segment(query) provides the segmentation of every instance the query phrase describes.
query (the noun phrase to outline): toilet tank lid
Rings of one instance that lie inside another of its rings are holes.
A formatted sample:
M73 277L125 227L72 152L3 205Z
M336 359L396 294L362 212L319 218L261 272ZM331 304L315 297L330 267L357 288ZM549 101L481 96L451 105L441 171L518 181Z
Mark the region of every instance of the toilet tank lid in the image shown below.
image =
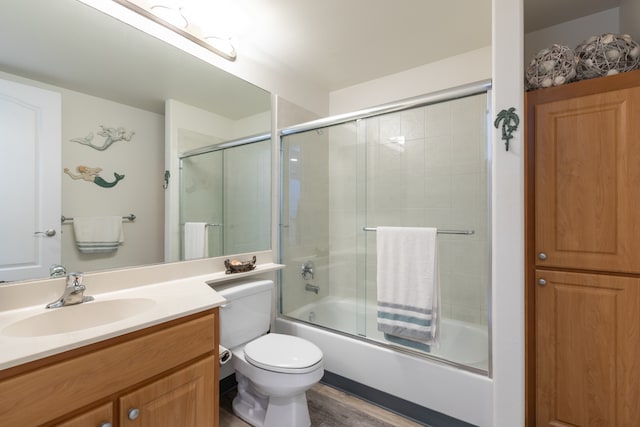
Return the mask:
M269 291L275 286L272 280L257 280L247 280L228 282L221 284L210 285L215 291L227 300L231 300L262 292Z

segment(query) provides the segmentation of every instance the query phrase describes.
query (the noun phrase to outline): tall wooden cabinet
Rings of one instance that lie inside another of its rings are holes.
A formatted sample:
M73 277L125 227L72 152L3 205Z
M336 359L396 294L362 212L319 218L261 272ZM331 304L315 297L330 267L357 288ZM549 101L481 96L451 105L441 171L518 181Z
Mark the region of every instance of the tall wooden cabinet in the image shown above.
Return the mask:
M527 421L529 426L631 427L640 425L640 71L529 92L526 96L527 159L526 164L526 209Z

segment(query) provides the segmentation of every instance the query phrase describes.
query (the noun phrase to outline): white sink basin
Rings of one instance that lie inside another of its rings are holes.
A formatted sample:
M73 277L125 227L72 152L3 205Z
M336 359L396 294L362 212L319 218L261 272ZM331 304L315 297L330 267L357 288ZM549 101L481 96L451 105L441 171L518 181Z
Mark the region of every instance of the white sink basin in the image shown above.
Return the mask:
M127 298L98 301L93 301L71 306L49 309L45 312L28 317L10 324L1 330L1 334L8 337L34 337L60 334L82 330L119 321L138 315L151 308L157 303L153 300L146 298Z

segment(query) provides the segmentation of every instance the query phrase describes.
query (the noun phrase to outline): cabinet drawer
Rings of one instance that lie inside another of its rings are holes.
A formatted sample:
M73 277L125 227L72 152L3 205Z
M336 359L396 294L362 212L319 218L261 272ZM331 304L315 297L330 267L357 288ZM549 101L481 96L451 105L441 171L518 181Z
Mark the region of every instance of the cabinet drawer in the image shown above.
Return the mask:
M107 423L113 424L113 403L109 403L72 418L62 423L56 425L56 427L101 427Z
M214 330L215 314L211 313L187 322L159 330L155 329L149 334L126 340L126 336L112 338L113 345L50 365L0 382L0 419L7 425L38 425L90 404L98 400L140 383L154 376L206 354L214 352L215 338Z

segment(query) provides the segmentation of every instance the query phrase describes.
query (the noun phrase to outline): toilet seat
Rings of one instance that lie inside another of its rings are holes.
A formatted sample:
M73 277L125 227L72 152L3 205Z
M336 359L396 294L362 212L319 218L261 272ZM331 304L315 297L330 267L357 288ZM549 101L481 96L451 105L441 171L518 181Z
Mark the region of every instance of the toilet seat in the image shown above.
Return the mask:
M289 335L271 333L263 336L247 344L244 348L244 355L246 360L253 365L260 368L276 372L287 373L307 373L317 369L317 366L322 359L322 352L317 346L310 342L301 338Z

